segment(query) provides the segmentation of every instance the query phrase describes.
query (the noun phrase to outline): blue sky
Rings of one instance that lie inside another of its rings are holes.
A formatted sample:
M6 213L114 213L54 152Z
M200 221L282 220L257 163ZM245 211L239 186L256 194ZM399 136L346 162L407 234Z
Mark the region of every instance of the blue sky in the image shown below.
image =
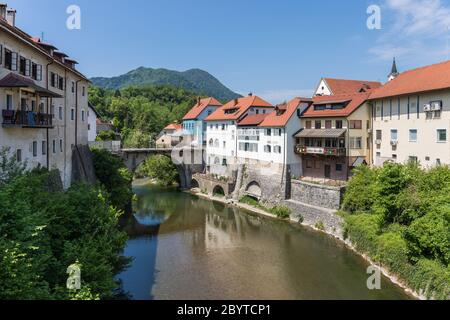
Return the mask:
M30 34L38 36L44 31L46 41L52 43L80 62L79 69L88 76L110 76L119 75L141 66L170 69L183 71L192 68L200 68L208 71L233 90L244 94L253 92L275 103L300 95L309 95L321 77L333 77L385 81L391 65L392 57L396 55L400 71L445 60L448 56L447 46L450 21L450 2L442 0L349 0L344 1L326 0L320 1L280 0L276 1L248 0L134 0L127 1L111 0L9 0L8 5L17 9L17 25ZM67 30L66 25L66 9L71 3L81 7L81 30ZM366 25L368 15L366 11L371 3L381 7L381 30L369 30Z

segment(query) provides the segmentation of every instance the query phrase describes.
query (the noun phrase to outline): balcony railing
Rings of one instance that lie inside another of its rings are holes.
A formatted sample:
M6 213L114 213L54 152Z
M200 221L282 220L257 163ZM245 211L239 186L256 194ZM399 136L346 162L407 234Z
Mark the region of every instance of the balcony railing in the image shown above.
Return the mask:
M329 156L346 156L346 148L323 147L310 147L301 145L297 145L295 148L295 152L300 155L307 154L315 154Z
M53 128L52 120L53 116L50 114L40 113L28 111L3 110L2 113L3 118L2 127L11 127L34 128Z

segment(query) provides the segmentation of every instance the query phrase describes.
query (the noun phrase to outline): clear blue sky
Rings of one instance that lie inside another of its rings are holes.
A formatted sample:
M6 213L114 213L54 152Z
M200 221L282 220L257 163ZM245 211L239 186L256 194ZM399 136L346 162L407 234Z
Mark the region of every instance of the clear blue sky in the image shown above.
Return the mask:
M178 70L200 68L208 71L233 90L242 93L254 92L274 102L310 93L322 76L385 81L393 55L397 56L399 69L403 70L447 59L447 27L450 23L450 4L443 0L350 0L342 1L328 0L318 1L280 0L276 1L248 0L134 0L127 1L111 0L11 0L7 3L18 10L17 25L29 33L38 36L45 31L45 39L80 62L79 69L88 76L112 76L122 74L140 66ZM81 7L82 29L70 31L66 27L66 9L71 3ZM365 23L369 15L365 12L370 4L378 4L381 8L382 30L369 30Z

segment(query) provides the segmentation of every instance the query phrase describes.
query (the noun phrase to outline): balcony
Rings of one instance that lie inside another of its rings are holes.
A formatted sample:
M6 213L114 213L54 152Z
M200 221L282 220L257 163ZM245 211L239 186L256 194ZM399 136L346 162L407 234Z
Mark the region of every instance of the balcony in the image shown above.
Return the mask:
M330 156L334 156L338 157L345 156L347 155L346 148L324 147L310 147L302 145L297 145L295 148L295 152L301 155L312 154Z
M50 114L39 113L28 111L3 110L2 113L3 119L2 126L5 128L18 128L16 127L25 128L53 128L52 120L53 116Z

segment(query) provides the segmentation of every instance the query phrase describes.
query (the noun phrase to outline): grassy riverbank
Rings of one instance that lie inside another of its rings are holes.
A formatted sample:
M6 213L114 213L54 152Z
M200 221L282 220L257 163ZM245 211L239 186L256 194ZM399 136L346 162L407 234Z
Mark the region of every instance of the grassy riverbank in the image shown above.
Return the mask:
M350 181L344 200L342 215L345 221L345 238L351 241L357 251L366 255L374 262L381 265L390 274L395 276L405 286L412 289L420 297L430 299L450 299L450 168L440 167L425 171L414 165L387 164L382 168L371 169L363 166L356 170L354 178Z

